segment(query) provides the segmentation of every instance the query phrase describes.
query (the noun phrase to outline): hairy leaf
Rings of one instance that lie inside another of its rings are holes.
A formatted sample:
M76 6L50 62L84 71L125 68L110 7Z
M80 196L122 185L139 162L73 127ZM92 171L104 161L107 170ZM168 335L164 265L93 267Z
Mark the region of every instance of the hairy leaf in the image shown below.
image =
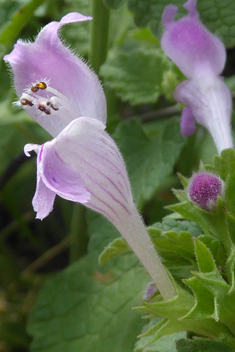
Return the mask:
M139 122L135 121L123 122L119 124L114 137L117 143L120 148L125 160L129 174L136 203L140 207L144 201L150 199L163 180L172 172L174 165L185 142L180 133L179 122L175 119L170 119L159 125L159 128L156 132L155 136L148 138L145 134Z
M218 341L214 341L209 339L201 338L196 338L191 340L187 339L180 339L180 340L176 342L177 351L180 352L235 352L235 348L225 343Z

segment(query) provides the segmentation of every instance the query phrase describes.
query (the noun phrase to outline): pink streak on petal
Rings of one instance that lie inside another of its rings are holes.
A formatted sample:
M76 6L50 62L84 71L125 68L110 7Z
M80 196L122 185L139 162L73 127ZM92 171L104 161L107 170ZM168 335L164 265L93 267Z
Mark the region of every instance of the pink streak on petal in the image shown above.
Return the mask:
M117 203L118 204L130 215L131 213L124 204L120 201L108 190L103 186L102 185L101 183L97 182L95 178L93 178L89 175L86 176L92 181L93 185L94 184L103 191L110 197L113 202L113 203Z

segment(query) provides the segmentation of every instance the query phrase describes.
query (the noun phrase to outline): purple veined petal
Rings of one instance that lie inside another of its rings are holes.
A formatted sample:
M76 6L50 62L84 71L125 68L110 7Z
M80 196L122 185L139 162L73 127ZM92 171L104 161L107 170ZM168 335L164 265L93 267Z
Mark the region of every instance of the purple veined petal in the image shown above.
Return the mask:
M84 203L89 207L101 213L116 225L122 222L122 218L130 215L134 206L130 185L124 162L118 149L114 142L104 130L105 126L99 121L94 119L82 117L71 122L54 140L45 144L42 155L42 160L40 165L43 180L46 185L60 196L67 199ZM74 199L75 187L78 181L78 174L90 199ZM64 176L58 180L60 173ZM58 187L56 188L55 180L57 181Z
M201 77L205 74L214 74L219 75L222 71L224 67L226 58L226 52L223 43L214 35L210 33L200 21L196 9L196 0L188 0L186 4L184 5L189 11L188 15L177 21L173 21L174 16L176 13L176 8L171 5L165 7L162 17L162 22L166 29L162 37L161 44L164 52L180 69L184 73L186 77L190 78Z
M35 103L35 96L30 98L35 105L24 105L29 115L53 136L55 136L67 126L72 120L82 116L88 116L106 122L106 101L102 87L97 77L84 62L75 55L63 44L58 36L59 29L64 25L68 23L82 21L91 20L91 17L87 17L77 13L70 13L62 18L60 22L52 22L45 26L40 32L33 43L18 40L12 52L4 57L5 61L10 64L14 77L14 83L17 94L20 98L25 90L31 86L42 81L46 81L47 85L60 94L62 105L59 111L52 110L49 116L41 111L37 108L40 103L39 94L44 100L54 95L52 92L40 90L37 94L36 98L39 102Z
M173 298L176 294L174 286L154 248L143 223L133 202L130 184L123 159L114 141L104 130L105 126L101 121L90 118L82 117L73 121L55 138L50 142L45 143L38 152L38 159L37 163L38 181L33 203L34 207L37 212L37 217L43 218L48 214L53 204L55 193L66 199L81 202L86 206L104 215L116 226L140 260L153 279L164 299ZM77 189L85 191L79 199ZM32 149L32 145L25 148L27 152ZM85 198L89 191L89 197Z
M183 108L180 122L181 134L185 137L194 134L195 130L196 130L195 119L192 112L191 108L190 108L184 107L186 108Z
M231 126L230 119L231 121L232 101L230 91L221 77L214 76L209 79L204 78L198 81L194 80L186 81L178 85L174 93L174 97L177 102L183 103L190 108L197 122L207 128L212 136L219 153L224 149L229 148L233 148L233 144L231 130Z
M68 200L85 204L90 200L91 196L89 192L86 188L78 170L65 163L64 162L57 153L55 148L56 140L52 140L51 142L48 142L43 145L38 155L37 167L40 173L42 179L45 185L52 191L61 197Z

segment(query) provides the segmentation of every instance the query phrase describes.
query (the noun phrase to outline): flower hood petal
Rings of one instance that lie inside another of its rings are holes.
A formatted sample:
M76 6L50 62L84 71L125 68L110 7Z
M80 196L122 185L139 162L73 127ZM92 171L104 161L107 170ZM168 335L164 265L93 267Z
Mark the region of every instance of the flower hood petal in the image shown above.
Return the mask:
M162 17L162 21L165 28L166 29L162 37L161 44L163 50L166 54L180 69L188 78L195 78L195 76L201 76L209 72L218 75L221 73L224 67L226 58L226 52L223 43L214 35L208 31L204 25L200 22L198 14L196 10L196 0L188 0L184 6L188 11L188 15L175 22L173 19L177 12L177 8L173 5L169 5L165 7Z
M74 119L81 116L87 116L106 122L106 101L102 87L97 77L84 62L71 52L61 41L58 35L59 29L64 25L68 23L82 21L91 20L91 17L87 17L77 13L70 13L62 18L60 22L52 22L45 26L40 32L33 43L28 42L24 42L20 40L16 43L12 52L3 58L12 68L14 76L14 82L17 94L20 97L25 90L31 85L44 80L48 81L51 87L67 98L73 114L66 114L66 111L52 115L49 118L38 109L28 107L27 111L33 119L41 125L54 137L61 131ZM46 97L48 92L40 93Z

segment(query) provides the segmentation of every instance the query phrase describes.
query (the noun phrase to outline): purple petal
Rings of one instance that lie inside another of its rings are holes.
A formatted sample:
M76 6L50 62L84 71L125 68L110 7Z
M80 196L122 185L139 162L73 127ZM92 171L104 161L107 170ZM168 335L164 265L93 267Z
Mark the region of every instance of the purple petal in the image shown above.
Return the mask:
M28 143L30 144L26 144L24 148L24 152L26 156L30 157L31 156L30 152L33 151L34 151L38 154L41 148L41 146L36 144Z
M125 223L125 219L129 218L134 208L130 184L123 159L115 143L109 135L104 131L105 125L101 122L95 119L82 117L73 121L55 138L50 142L44 144L38 154L38 160L37 165L39 174L45 186L53 192L66 199L82 203L94 210L99 212L105 216L122 232ZM32 145L26 146L26 151L32 150Z
M184 82L177 86L174 95L175 100L186 105L191 108L191 110L197 122L207 128L211 134L213 138L219 153L224 149L229 148L233 148L233 143L231 133L231 127L230 123L232 107L232 101L230 92L222 78L215 76L209 79L204 76L204 80L198 81L193 80Z
M143 223L133 202L129 181L124 162L120 153L115 143L109 135L104 131L105 125L96 119L82 117L73 121L55 138L50 142L45 143L41 148L38 154L38 181L36 193L34 199L34 206L38 217L43 218L49 213L52 207L55 193L66 199L84 203L88 207L104 215L116 226L152 277L164 299L169 299L176 295L175 289L156 252ZM27 153L34 146L30 145L25 148Z
M188 78L200 77L209 72L218 75L221 73L224 67L226 56L225 48L223 44L217 37L210 33L200 21L196 9L196 0L190 0L184 5L189 11L188 15L179 20L174 23L173 18L176 12L174 6L170 5L166 6L162 16L163 25L167 28L166 29L161 41L162 48L168 57L173 61Z
M186 137L191 135L194 134L194 133L196 129L195 120L191 109L186 107L184 108L183 108L180 122L181 132L182 136Z
M57 153L56 148L57 140L52 140L51 142L47 142L42 146L41 153L38 154L38 164L37 166L40 172L42 179L44 183L50 190L54 192L62 198L76 202L85 203L89 201L91 196L84 185L83 181L81 178L79 171L68 165L63 161Z
M132 212L133 204L132 196L128 177L123 159L115 143L112 139L104 130L105 126L100 121L84 117L73 121L56 139L56 152L64 163L72 168L76 169L80 174L86 188L91 194L91 198L86 205L91 208L105 215L116 226Z
M34 210L36 213L36 218L41 219L41 220L47 216L53 209L53 206L56 194L45 185L41 177L40 171L38 169L37 172L37 182L36 191L32 202Z
M62 18L60 22L51 22L40 31L34 43L24 42L19 40L10 54L5 56L4 60L9 63L12 68L14 76L14 82L17 94L20 98L24 90L32 85L41 81L49 81L50 87L55 89L66 97L68 101L64 109L48 116L38 110L36 106L26 106L27 111L33 119L44 127L51 135L55 136L69 124L72 120L81 116L89 116L100 120L105 123L106 121L106 102L102 87L97 77L82 60L77 57L66 47L62 43L58 36L59 29L65 24L73 22L89 20L92 18L76 13L70 13ZM41 96L48 97L48 92L40 91Z

